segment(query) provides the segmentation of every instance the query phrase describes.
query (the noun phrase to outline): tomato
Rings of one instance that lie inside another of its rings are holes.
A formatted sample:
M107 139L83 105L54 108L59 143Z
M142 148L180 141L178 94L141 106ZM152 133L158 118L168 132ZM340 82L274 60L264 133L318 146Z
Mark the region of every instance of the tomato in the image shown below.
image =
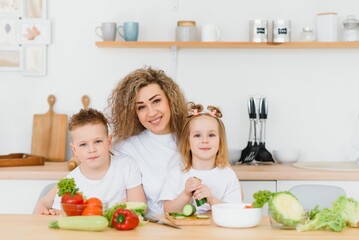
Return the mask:
M84 203L84 199L82 194L77 192L73 195L70 193L66 193L61 197L61 201L62 207L65 212L67 216L72 216L81 215L85 207Z
M71 193L67 193L63 194L63 196L61 198L61 203L74 204L82 204L84 203L84 199L82 194L78 192L76 192L76 193L72 195Z
M102 201L99 199L95 197L94 197L87 199L86 203L85 201L86 206L96 206L102 208Z
M103 215L102 208L98 206L88 205L90 206L86 206L82 213L83 216L87 216L98 215L102 216Z
M245 209L252 208L254 207L251 205L245 205L244 209L245 207Z

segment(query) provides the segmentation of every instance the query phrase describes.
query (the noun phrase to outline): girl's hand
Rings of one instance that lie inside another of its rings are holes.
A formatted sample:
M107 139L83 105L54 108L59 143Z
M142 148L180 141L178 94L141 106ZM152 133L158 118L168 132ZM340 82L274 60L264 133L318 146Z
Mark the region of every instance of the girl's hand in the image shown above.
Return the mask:
M204 198L207 198L207 200L211 198L212 196L212 194L210 190L206 185L202 184L200 185L199 185L197 189L194 193L193 196L196 198L194 199L200 200Z
M199 179L194 177L190 177L192 178L187 179L185 186L185 192L188 196L192 196L194 191L198 189L201 184L202 181Z

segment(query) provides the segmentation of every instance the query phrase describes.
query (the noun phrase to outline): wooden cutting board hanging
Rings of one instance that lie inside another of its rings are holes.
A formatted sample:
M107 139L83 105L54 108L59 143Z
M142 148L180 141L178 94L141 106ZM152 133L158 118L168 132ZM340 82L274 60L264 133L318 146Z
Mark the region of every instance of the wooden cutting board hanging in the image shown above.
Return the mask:
M56 101L55 95L49 95L47 100L49 105L49 111L44 114L35 114L33 120L32 139L31 154L40 156L44 156L47 161L65 161L66 141L67 119L67 114L57 114L53 111L53 107Z

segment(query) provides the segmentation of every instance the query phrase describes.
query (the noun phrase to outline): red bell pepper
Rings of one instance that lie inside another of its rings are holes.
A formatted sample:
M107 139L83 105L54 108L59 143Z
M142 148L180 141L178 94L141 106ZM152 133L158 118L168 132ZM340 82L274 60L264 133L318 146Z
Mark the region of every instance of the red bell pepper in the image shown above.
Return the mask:
M139 219L137 215L137 214L130 210L121 208L119 209L117 209L114 214L112 220L112 225L118 230L130 230L136 228L139 224Z

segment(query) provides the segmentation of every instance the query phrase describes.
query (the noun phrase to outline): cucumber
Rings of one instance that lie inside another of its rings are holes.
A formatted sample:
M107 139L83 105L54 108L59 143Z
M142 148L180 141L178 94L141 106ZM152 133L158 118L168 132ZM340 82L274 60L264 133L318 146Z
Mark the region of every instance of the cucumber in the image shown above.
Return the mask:
M183 208L183 214L188 217L188 216L192 216L196 211L195 205L194 207L192 204L186 204Z
M72 230L93 231L103 231L108 225L108 221L105 217L101 216L69 216L65 217L61 217L56 221L52 222L49 224L49 228L60 229Z
M175 215L174 218L175 219L179 220L184 219L187 217L183 215Z
M196 215L196 218L201 219L208 219L211 217L209 216L204 214L203 214Z

